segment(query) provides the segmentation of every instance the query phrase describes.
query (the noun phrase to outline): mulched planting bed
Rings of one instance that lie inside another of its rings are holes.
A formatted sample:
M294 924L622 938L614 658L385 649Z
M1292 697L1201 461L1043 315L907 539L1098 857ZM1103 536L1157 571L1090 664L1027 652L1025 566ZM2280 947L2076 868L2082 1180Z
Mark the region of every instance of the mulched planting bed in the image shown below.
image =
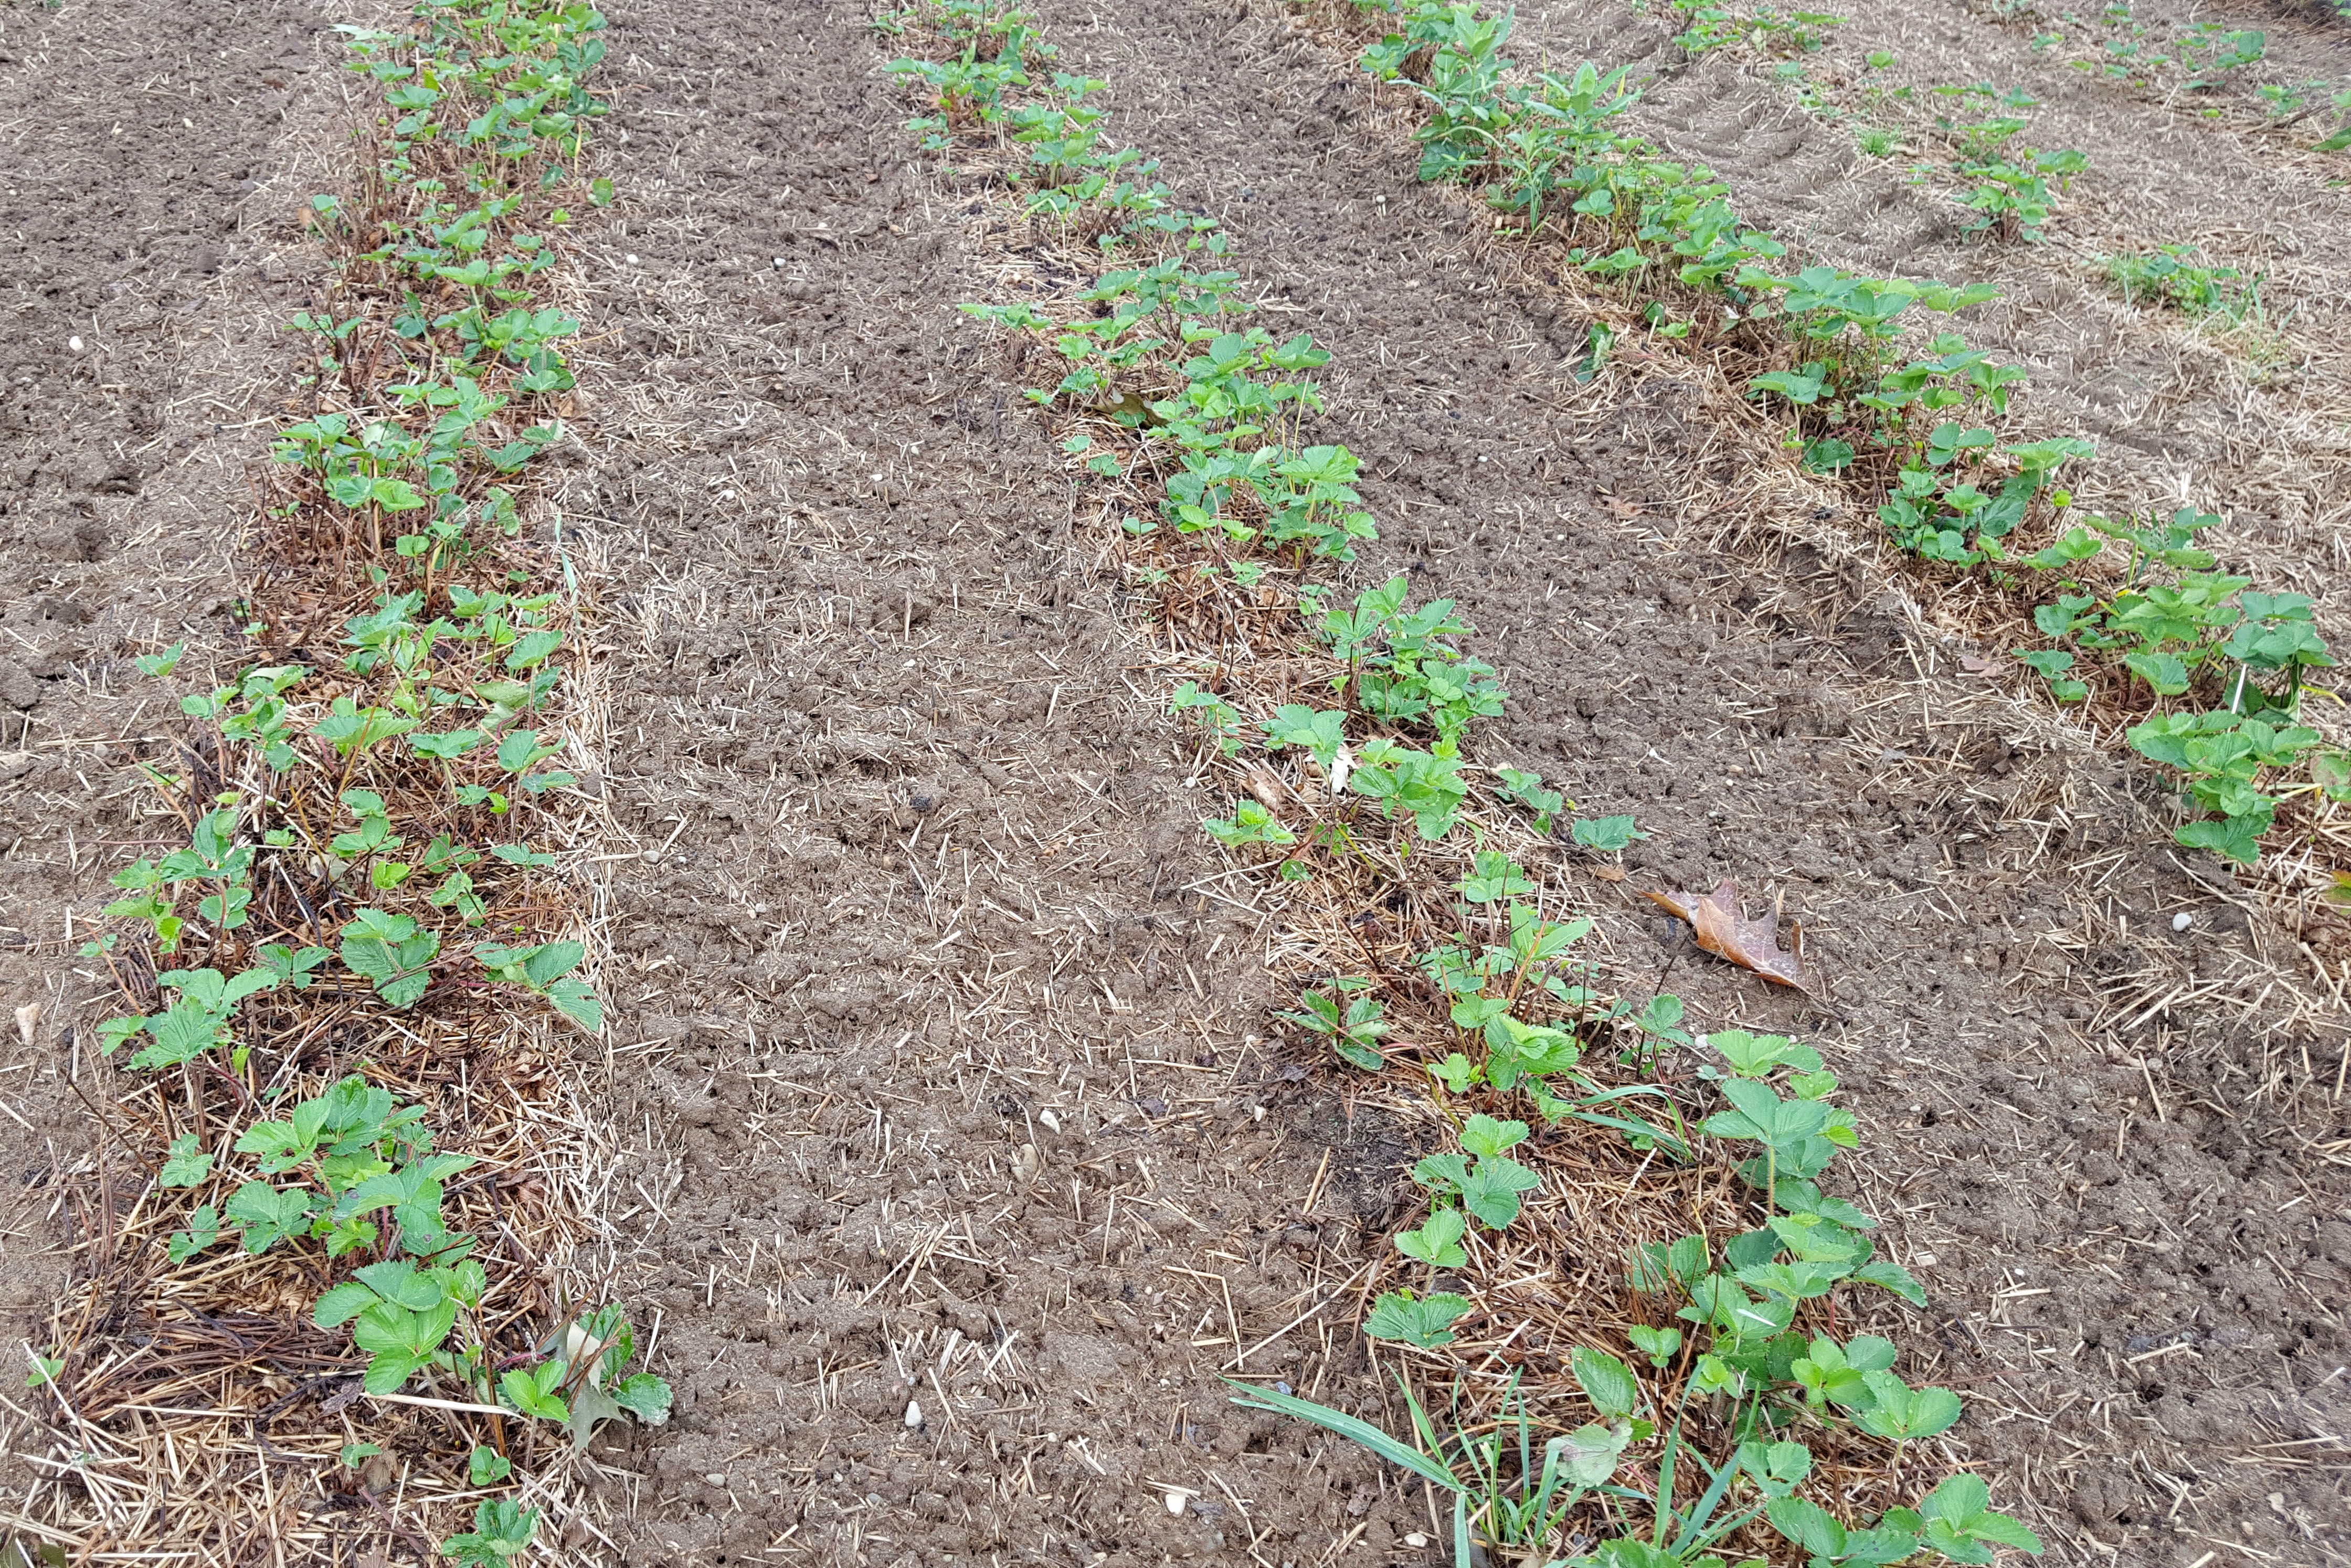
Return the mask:
M309 7L0 4L0 1335L34 1377L0 1396L0 1563L447 1561L468 1530L531 1542L517 1561L1279 1564L1454 1562L1447 1487L1301 1418L1290 1398L1353 1413L1410 1445L1416 1402L1478 1442L1599 1466L1531 1562L1685 1518L1744 1437L1714 1522L1754 1512L1711 1551L1835 1554L1772 1486L1857 1526L1980 1476L2048 1561L2331 1563L2350 1554L2343 1092L2350 930L2314 787L2283 808L2258 869L2175 842L2178 781L2123 737L2154 700L2120 675L2083 719L2020 671L2031 605L1983 573L1921 564L1888 544L1860 479L1802 472L1729 327L1662 336L1633 287L1420 175L1432 47L1377 82L1355 62L1405 22L1325 0L997 10L615 3L566 60L606 109L518 224L550 237L528 304L576 329L517 459L521 527L479 559L559 597L561 695L535 719L564 775L511 820L434 804L422 763L375 779L417 850L441 831L560 853L482 877L510 944L578 936L594 1013L453 964L413 1013L329 961L243 1014L258 1090L352 1071L419 1102L441 1147L486 1161L447 1221L483 1238L486 1382L427 1366L382 1391L366 1342L313 1317L350 1265L402 1257L396 1236L160 1256L199 1193L161 1185L181 1135L282 1115L230 1083L128 1071L99 1026L187 961L101 910L124 866L187 844L142 769L240 786L179 699L298 654L331 674L381 543L269 459L277 434L348 388L351 407L416 343L401 289L330 293L351 246L322 191L390 200L358 175L404 80L345 71L347 44ZM2017 438L2086 435L2079 508L2192 505L2221 517L2197 542L2339 631L2345 151L2319 83L2350 37L2322 10L2078 20L1902 0L1796 39L1753 7L1525 7L1508 51L1552 69L1631 65L1627 124L1805 261L1993 286L1969 340L2030 371ZM2003 144L2079 149L2046 242L1968 234L1966 133L1936 117L2016 114ZM575 1450L505 1372L593 1408L574 1323L615 1305L673 1392ZM1872 1266L1792 1305L1795 1335L1676 1311L1865 1214ZM1302 466L1186 491L1179 452L1254 451L1197 393L1261 327L1261 382L1316 387L1263 438ZM1886 1335L1896 1388L1949 1389L1966 1413L1897 1444L1855 1396L1812 1405L1824 1343ZM1112 267L1189 267L1196 343L1090 360ZM2124 294L2105 259L2179 243L2262 311L2219 322ZM1778 986L1648 897L1736 884L1802 965ZM1820 1191L1771 1187L1729 1108L1851 1121ZM1053 121L979 114L951 77L1005 56L1006 27L1059 50L986 91ZM268 939L311 940L335 879L263 889ZM1054 214L1078 168L1133 145L1115 210ZM1496 695L1411 709L1399 656ZM345 383L297 313L352 302ZM1424 652L1395 618L1439 599L1465 628Z

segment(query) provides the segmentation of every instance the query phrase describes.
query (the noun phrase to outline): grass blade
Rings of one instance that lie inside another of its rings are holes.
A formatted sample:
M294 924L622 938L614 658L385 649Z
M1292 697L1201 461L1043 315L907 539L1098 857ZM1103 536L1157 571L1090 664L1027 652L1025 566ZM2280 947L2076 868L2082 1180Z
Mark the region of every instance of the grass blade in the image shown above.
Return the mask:
M1465 1492L1464 1484L1437 1459L1410 1447L1386 1432L1352 1415L1293 1396L1226 1380L1243 1391L1231 1396L1236 1405L1294 1416L1322 1427L1355 1443L1380 1457L1458 1495Z

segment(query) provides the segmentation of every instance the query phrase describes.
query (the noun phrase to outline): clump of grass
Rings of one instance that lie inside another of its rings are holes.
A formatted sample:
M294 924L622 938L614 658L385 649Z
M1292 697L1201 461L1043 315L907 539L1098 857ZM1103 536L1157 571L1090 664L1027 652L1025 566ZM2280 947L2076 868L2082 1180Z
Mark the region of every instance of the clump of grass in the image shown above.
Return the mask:
M1855 127L1855 135L1858 150L1865 156L1880 159L1891 158L1899 151L1901 143L1900 132L1891 128L1865 124Z

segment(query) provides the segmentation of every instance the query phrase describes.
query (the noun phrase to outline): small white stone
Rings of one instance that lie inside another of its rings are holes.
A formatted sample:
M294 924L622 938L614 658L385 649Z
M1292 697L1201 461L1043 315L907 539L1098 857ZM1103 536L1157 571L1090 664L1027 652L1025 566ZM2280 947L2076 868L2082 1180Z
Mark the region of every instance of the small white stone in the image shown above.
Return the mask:
M1429 1539L1425 1533L1417 1531L1406 1532L1403 1539L1405 1545L1415 1549L1425 1549L1429 1543Z
M1061 1127L1060 1119L1055 1112L1050 1108L1039 1112L1038 1118L1048 1129L1058 1133Z
M639 264L639 257L633 254L628 254L625 258L627 264L633 266Z
M2171 924L2175 933L2186 932L2194 924L2194 915L2186 912L2181 912L2173 916Z
M775 269L781 270L787 266L787 259L779 256L772 258L772 264Z
M1165 1501L1168 1511L1173 1515L1181 1515L1186 1511L1186 1495L1180 1491L1171 1490L1165 1494Z
M917 1402L910 1400L906 1407L904 1417L904 1424L909 1430L919 1429L924 1426L924 1416Z
M723 1472L712 1472L705 1475L705 1479L709 1485L723 1487L727 1483L728 1476Z
M68 340L68 347L70 350L78 352L82 350L84 347L83 340L78 336L71 336Z

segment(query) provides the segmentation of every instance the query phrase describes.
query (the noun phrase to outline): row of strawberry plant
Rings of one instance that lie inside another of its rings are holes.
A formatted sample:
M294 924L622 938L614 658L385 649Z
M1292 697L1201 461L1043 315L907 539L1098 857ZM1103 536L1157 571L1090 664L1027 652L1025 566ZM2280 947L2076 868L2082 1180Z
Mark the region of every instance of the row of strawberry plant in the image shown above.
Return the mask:
M1040 239L1097 250L1111 263L1091 287L966 310L1050 344L1066 373L1029 393L1123 529L1130 572L1163 622L1222 605L1264 653L1307 654L1326 675L1329 704L1260 700L1231 678L1184 682L1170 699L1217 755L1271 781L1203 827L1270 885L1372 873L1389 909L1442 900L1447 934L1417 956L1420 988L1349 973L1310 988L1283 1019L1345 1061L1436 1100L1456 1143L1413 1167L1430 1207L1395 1249L1430 1271L1427 1290L1384 1292L1365 1323L1372 1335L1439 1357L1475 1303L1439 1281L1517 1223L1545 1178L1515 1156L1543 1124L1594 1126L1674 1166L1708 1157L1707 1144L1747 1140L1759 1153L1735 1166L1759 1222L1726 1243L1687 1236L1630 1256L1630 1282L1657 1305L1631 1343L1647 1372L1614 1355L1577 1349L1574 1376L1598 1419L1509 1457L1484 1428L1441 1437L1416 1412L1417 1445L1280 1390L1250 1386L1240 1401L1311 1420L1416 1471L1453 1495L1459 1561L1492 1546L1539 1550L1579 1530L1613 1535L1575 1562L1612 1565L1719 1563L1710 1549L1760 1525L1831 1563L1894 1563L1929 1550L1957 1562L1988 1562L1993 1545L2039 1546L1970 1474L1948 1477L1922 1502L1852 1531L1799 1491L1813 1477L1808 1439L1902 1446L1948 1429L1960 1413L1956 1396L1901 1382L1890 1341L1825 1332L1829 1300L1864 1285L1922 1303L1917 1281L1876 1253L1871 1219L1819 1185L1832 1155L1856 1137L1817 1055L1785 1040L1713 1036L1726 1108L1693 1127L1653 1071L1660 1050L1695 1050L1673 997L1635 1005L1603 995L1574 949L1592 926L1547 904L1527 866L1492 843L1566 836L1592 852L1619 847L1636 831L1628 819L1566 820L1573 805L1534 773L1473 761L1472 732L1507 700L1492 669L1460 645L1471 630L1445 599L1412 606L1403 575L1334 605L1328 573L1377 535L1347 447L1314 443L1325 354L1305 333L1281 339L1250 321L1221 227L1184 209L1140 155L1106 141L1098 80L1063 73L1028 15L995 0L925 0L882 18L883 33L919 50L890 66L925 98L912 129L928 149L1004 182Z
M519 1031L602 1029L558 857L521 835L573 776L549 766L567 746L555 718L580 652L577 615L545 517L534 518L533 464L564 435L565 344L581 324L544 300L573 207L609 201L610 185L581 172L590 123L605 108L586 85L604 52L602 16L579 0L425 0L398 31L347 27L350 68L375 93L355 190L311 200L312 227L333 258L329 304L287 324L311 345L300 381L313 411L276 438L257 571L231 672L180 699L195 728L181 771L147 770L188 842L119 872L110 929L82 950L109 967L133 1009L101 1026L100 1051L127 1055L156 1125L170 1133L155 1186L185 1218L164 1250L183 1281L261 1256L325 1287L310 1314L318 1329L350 1333L368 1396L411 1391L569 1427L577 1443L606 1418L665 1419L671 1391L657 1375L630 1370L634 1335L620 1304L584 1301L534 1326L527 1303L554 1286L535 1259L465 1227L498 1176L472 1153L437 1147L428 1107L379 1082L494 1078L498 1046ZM460 1563L501 1563L529 1543L539 1518L508 1490L487 1498L442 1551ZM465 1462L474 1489L504 1487L520 1453L512 1428L496 1421ZM183 653L181 644L139 661L150 676L172 677ZM53 1356L37 1373L66 1391L72 1375ZM343 1450L353 1468L382 1448L364 1440Z
M2095 692L2146 716L2127 732L2134 748L2175 771L2199 816L2177 829L2179 842L2252 865L2287 799L2351 800L2351 759L2299 718L2309 672L2334 665L2305 594L2259 591L2192 542L2220 518L2189 507L2161 515L2086 516L2056 482L2061 470L2095 454L2082 439L2003 440L1999 432L2027 374L1968 344L1949 319L1997 296L1990 286L1873 277L1823 264L1793 266L1787 245L1737 217L1727 184L1708 169L1675 162L1620 123L1639 97L1626 68L1520 71L1502 50L1511 25L1463 0L1351 0L1391 30L1362 51L1361 67L1381 81L1405 81L1421 99L1419 178L1469 185L1525 235L1554 235L1571 267L1649 301L1641 319L1660 340L1739 350L1761 364L1745 390L1787 416L1787 443L1809 472L1858 491L1896 544L1926 562L1980 574L2025 600L2047 645L2016 650L2060 703L2085 702Z

